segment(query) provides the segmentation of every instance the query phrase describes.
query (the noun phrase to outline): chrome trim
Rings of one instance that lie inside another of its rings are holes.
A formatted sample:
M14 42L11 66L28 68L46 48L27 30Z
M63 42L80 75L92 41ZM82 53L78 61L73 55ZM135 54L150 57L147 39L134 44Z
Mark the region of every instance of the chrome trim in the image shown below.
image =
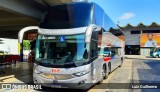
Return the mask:
M95 31L100 31L101 29L102 28L96 25L92 24L87 28L85 36L85 42L87 43L91 41L92 32Z
M85 33L85 32L87 28L88 27L81 27L79 28L65 29L46 29L40 28L38 31L39 34L50 35L71 35L78 34Z
M70 79L75 77L71 74L53 74L41 73L42 74L37 74L40 76L47 79L60 80L65 80Z

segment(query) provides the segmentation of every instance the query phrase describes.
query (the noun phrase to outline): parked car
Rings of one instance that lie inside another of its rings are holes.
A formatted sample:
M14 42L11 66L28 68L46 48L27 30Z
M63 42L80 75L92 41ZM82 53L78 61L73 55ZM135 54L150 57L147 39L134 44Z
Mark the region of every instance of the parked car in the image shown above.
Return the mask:
M159 57L160 59L160 47L158 48L153 48L150 53L150 56L153 57Z

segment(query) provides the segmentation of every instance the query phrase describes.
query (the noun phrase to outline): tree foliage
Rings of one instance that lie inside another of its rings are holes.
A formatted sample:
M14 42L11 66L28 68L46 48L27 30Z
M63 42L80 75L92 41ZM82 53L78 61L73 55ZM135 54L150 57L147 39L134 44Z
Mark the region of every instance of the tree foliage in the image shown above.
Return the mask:
M23 40L23 49L25 50L29 50L30 48L30 41L28 40Z

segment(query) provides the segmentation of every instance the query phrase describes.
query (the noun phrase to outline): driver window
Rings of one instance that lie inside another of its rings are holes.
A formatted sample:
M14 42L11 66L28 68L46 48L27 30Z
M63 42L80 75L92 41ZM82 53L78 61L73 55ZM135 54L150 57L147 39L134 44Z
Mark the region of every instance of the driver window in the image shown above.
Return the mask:
M98 56L98 35L99 31L93 31L91 38L91 42L90 55L91 59L96 59Z
M92 40L91 45L91 52L90 57L93 58L97 57L98 55L98 49L97 42Z

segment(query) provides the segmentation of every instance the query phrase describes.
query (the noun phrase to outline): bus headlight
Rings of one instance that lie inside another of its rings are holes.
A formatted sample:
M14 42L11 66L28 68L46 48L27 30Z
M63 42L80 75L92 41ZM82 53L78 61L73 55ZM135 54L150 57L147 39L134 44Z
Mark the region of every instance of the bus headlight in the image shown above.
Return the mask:
M72 74L79 77L84 75L90 72L90 70L86 70Z
M39 75L44 78L51 79L53 79L53 75L49 74L41 73Z
M34 73L38 74L42 73L36 69L32 69L34 70Z

